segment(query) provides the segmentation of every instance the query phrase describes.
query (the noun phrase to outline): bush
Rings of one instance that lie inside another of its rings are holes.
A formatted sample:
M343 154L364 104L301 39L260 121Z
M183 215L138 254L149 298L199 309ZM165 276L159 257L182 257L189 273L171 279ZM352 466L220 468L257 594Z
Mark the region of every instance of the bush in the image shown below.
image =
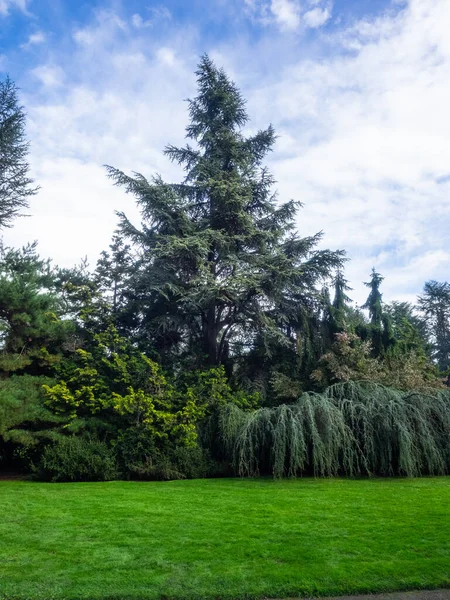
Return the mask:
M202 478L208 476L214 468L214 464L207 452L198 446L189 446L167 447L164 452L155 446L154 437L145 427L126 429L118 439L116 446L118 462L123 477L130 479L161 480Z
M55 444L45 448L39 464L35 472L37 478L44 481L59 482L92 481L104 481L116 479L118 475L115 456L109 447L103 442L92 438L70 437L62 440Z

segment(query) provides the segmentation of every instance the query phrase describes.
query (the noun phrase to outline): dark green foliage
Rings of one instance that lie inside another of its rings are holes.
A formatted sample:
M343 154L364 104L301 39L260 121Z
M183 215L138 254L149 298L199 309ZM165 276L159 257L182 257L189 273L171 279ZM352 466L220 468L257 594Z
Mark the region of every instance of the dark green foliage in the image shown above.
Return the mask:
M106 481L116 479L118 475L114 452L105 443L92 438L78 437L73 436L62 439L55 444L46 447L34 474L40 481L61 482L88 481Z
M373 267L370 281L363 284L370 288L370 292L365 304L361 308L368 310L370 322L368 325L362 324L356 327L355 332L364 340L370 340L373 357L379 357L384 355L389 349L395 345L395 339L388 314L384 311L380 286L384 279Z
M51 384L52 380L48 378L25 375L21 376L14 375L5 379L0 379L0 469L29 469L30 461L39 455L44 443L59 436L58 430L61 420L43 404L42 384Z
M181 446L168 448L163 452L158 448L153 437L146 428L128 428L120 435L115 446L122 479L161 480L201 478L207 476L212 472L214 465L207 452L198 446L189 447Z
M375 271L373 267L370 281L363 284L370 288L370 292L365 304L361 307L369 312L370 321L373 326L381 328L382 322L382 295L379 290L381 282L385 279L380 274Z
M243 476L253 476L259 473L272 473L275 477L294 476L304 473L326 476L337 475L403 475L414 476L450 473L450 392L438 391L426 393L402 392L376 384L350 382L329 387L322 394L304 393L296 404L279 406L272 409L264 408L247 414L233 406L227 406L221 411L220 430L225 448L238 473Z
M23 209L28 207L30 197L37 193L37 189L32 186L33 180L28 177L29 166L27 162L27 158L29 147L25 137L25 124L26 118L24 110L18 103L17 87L8 77L0 83L0 228L10 227L14 219L20 214Z
M322 235L301 238L294 232L294 218L300 203L291 201L278 206L272 188L274 180L262 163L274 145L275 133L271 126L249 138L244 137L242 130L248 119L244 101L234 83L205 56L201 61L197 72L198 96L189 102L190 123L187 128L187 137L192 144L182 148L167 146L166 154L185 169L185 180L179 184L165 183L158 175L149 181L142 175L129 176L109 166L108 173L115 183L136 196L142 217L142 227L137 229L121 214L121 232L129 238L140 251L140 259L135 267L140 276L135 278L134 306L141 318L140 328L153 343L165 363L179 365L184 356L187 368L224 364L229 374L237 355L251 348L256 339L264 338L263 347L267 349L274 344L295 348L296 334L303 317L301 313L317 294L316 285L331 274L332 269L342 264L342 253L315 249Z
M446 371L450 366L450 284L446 282L429 281L425 284L423 295L418 298L419 308L426 320L428 330L432 346L432 354L441 371Z
M53 366L61 359L64 345L74 330L73 323L62 320L63 308L55 290L55 275L49 261L40 259L36 251L36 242L18 250L7 248L0 248L0 332L1 336L0 369L3 373L20 372L27 372L31 374L51 374Z
M388 316L392 330L392 334L395 338L396 342L394 348L394 353L404 355L412 352L422 356L429 356L430 347L427 338L427 325L424 319L420 318L414 306L407 302L398 302L394 301L384 307L385 314Z
M350 310L349 305L352 301L346 293L347 292L352 290L344 276L342 269L338 269L333 281L334 291L334 297L332 305L330 308L330 328L333 335L339 332L348 330L350 323Z

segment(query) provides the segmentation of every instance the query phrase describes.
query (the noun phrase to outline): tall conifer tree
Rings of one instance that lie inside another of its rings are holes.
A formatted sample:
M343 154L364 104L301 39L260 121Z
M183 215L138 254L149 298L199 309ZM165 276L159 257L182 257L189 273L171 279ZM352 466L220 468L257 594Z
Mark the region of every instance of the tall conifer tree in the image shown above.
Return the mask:
M159 175L149 181L141 174L130 176L110 166L108 171L114 182L136 196L143 220L140 230L133 226L124 214L120 215L121 231L141 248L140 314L151 338L170 346L173 352L184 352L200 356L211 366L226 362L227 356L238 348L249 348L256 337L268 335L286 341L286 325L290 318L294 321L302 299L315 293L315 286L342 263L342 253L315 249L321 234L301 239L294 230L294 219L300 202L291 201L278 205L272 188L275 181L262 163L275 142L275 132L271 126L247 138L241 131L248 121L245 103L236 85L204 55L197 70L198 96L189 102L190 122L186 131L189 144L181 148L169 145L165 152L170 159L184 168L186 178L179 184L165 183Z
M6 81L0 82L0 228L11 226L13 219L18 216L23 209L28 207L29 198L37 192L37 188L33 187L33 180L28 176L29 168L27 158L29 147L25 137L25 113L23 108L19 105L16 85L7 77Z

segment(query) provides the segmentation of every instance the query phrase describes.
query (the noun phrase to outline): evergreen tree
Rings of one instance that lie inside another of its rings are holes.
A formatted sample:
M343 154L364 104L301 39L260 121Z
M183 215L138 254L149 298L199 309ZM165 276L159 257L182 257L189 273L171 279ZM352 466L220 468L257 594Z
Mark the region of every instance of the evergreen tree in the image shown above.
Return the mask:
M332 305L330 308L330 325L332 335L339 332L344 331L349 327L349 305L352 301L350 297L345 293L353 289L348 284L348 280L345 278L342 270L338 269L333 281L334 291L334 297Z
M193 143L181 148L167 146L166 155L185 169L186 176L181 184L166 184L158 175L150 182L139 174L131 177L112 167L107 167L111 178L137 197L143 220L141 230L135 227L121 214L121 232L137 244L141 251L138 267L142 277L136 291L141 303L139 313L151 339L177 354L184 352L205 359L208 365L226 364L229 356L241 349L249 351L256 339L269 338L281 344L292 344L294 335L306 299L318 293L315 286L342 263L342 253L315 249L321 234L301 239L294 231L294 218L300 203L291 201L278 206L272 188L274 180L261 162L274 145L275 133L271 126L247 138L241 133L248 120L244 101L235 84L204 55L197 70L198 96L189 102L190 123L187 128L187 138Z
M371 278L369 282L364 282L364 285L371 290L365 304L361 307L368 310L371 325L380 329L382 325L382 295L379 288L384 278L372 268Z
M370 290L369 296L362 308L368 310L370 322L369 326L362 326L355 332L364 339L370 339L372 346L374 357L382 356L395 342L389 316L383 312L382 295L380 291L380 286L384 278L373 267L370 282L363 282Z
M64 342L73 330L72 323L62 318L64 312L59 298L55 290L55 274L52 270L49 261L41 260L36 252L36 242L19 250L1 248L0 256L0 370L7 374L13 372L26 372L32 374L48 374L61 355Z
M429 281L425 284L423 295L418 298L418 304L420 309L426 320L433 350L432 355L441 371L444 371L450 367L450 284L446 282Z
M97 289L102 295L103 300L102 307L105 313L102 318L105 325L113 324L120 332L127 334L137 321L133 313L134 304L133 302L135 286L133 264L134 260L130 250L130 246L126 244L120 234L116 233L113 237L109 252L103 251L97 265L93 279Z
M407 302L402 302L394 301L384 307L384 312L389 318L391 324L393 336L396 338L396 352L402 354L407 354L413 352L419 355L424 356L429 355L426 326L424 320L417 316L413 305Z
M29 146L25 138L25 123L26 119L23 107L18 104L17 88L10 79L6 77L6 81L0 82L0 228L11 226L13 219L19 215L21 210L28 207L29 198L37 192L37 188L32 186L33 180L28 177L29 166L27 160Z

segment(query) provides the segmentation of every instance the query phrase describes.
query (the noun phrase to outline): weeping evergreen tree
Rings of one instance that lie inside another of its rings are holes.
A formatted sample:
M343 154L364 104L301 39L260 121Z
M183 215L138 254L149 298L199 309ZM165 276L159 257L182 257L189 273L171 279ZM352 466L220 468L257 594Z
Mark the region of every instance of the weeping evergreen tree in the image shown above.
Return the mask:
M448 391L436 391L432 393L404 392L369 382L349 382L331 386L322 393L303 393L295 404L260 409L247 413L234 406L227 406L222 409L219 420L219 431L225 452L241 476L253 476L263 473L270 473L277 477L298 475L305 473L321 476L346 475L400 475L415 476L450 473L450 395Z
M275 132L271 126L247 138L241 131L248 121L245 103L236 85L204 55L197 70L198 96L188 101L190 120L186 132L189 143L184 147L167 146L165 154L184 169L186 178L179 184L165 183L159 175L148 181L141 173L130 176L115 168L108 167L109 177L137 198L142 217L142 227L136 228L123 213L120 217L120 231L140 249L140 259L136 267L139 277L135 289L140 326L152 342L174 357L197 357L197 364L229 364L230 357L250 350L258 338L266 350L275 340L277 345L294 346L302 312L320 282L342 263L342 253L316 249L321 234L302 238L294 231L294 218L300 203L291 201L278 205L273 189L274 180L262 162L275 143Z
M380 291L380 286L384 278L372 268L371 278L369 282L364 282L364 285L370 289L370 292L365 304L361 307L368 310L370 321L372 326L381 329L383 312L382 309L382 295Z

